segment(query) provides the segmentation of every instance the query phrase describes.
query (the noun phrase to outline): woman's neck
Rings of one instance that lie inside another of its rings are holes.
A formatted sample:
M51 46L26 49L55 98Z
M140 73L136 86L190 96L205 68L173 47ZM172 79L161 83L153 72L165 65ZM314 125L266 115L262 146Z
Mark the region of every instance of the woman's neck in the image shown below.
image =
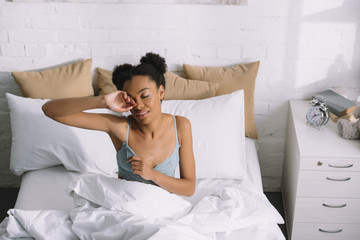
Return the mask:
M139 122L134 119L135 124L140 133L144 135L145 138L148 138L155 139L155 138L159 132L160 129L163 124L163 114L159 114L159 116L154 119L151 123L147 124L143 124Z

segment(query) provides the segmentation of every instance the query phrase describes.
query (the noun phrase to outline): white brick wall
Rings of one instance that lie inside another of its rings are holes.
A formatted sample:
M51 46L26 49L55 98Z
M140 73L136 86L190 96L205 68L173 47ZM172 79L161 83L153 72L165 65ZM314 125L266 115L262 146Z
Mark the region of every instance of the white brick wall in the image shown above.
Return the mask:
M148 51L157 52L166 57L170 70L181 73L183 63L207 66L224 66L258 60L261 64L256 84L255 101L255 110L258 129L260 150L259 155L265 190L276 190L280 188L284 151L288 105L289 99L310 97L313 93L332 87L341 87L349 97L355 99L360 93L360 30L359 21L360 3L356 0L300 0L296 1L278 0L248 0L248 6L211 6L203 5L92 3L16 3L0 0L0 186L19 186L20 178L12 175L8 170L11 144L9 113L5 97L5 92L21 94L10 75L11 71L23 71L48 67L83 58L93 57L93 68L98 67L112 69L114 65L127 62L136 63L141 55Z

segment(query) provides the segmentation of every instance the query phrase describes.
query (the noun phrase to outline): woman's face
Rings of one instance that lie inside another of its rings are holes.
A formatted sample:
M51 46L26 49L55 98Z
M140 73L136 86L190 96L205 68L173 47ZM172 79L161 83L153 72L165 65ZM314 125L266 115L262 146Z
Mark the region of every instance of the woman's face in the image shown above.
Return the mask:
M130 80L125 82L123 86L123 90L135 101L136 105L133 109L130 110L131 113L136 120L144 124L150 123L154 119L161 113L161 101L164 95L164 89L162 85L158 88L157 87L155 81L151 80L149 76L143 75L135 76Z

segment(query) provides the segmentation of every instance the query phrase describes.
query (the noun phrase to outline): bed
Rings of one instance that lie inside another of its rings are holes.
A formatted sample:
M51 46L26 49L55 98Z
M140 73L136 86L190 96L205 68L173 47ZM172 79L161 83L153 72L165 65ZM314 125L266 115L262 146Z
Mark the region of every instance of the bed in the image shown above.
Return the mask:
M74 208L74 202L68 190L68 184L74 179L83 174L81 173L73 171L68 171L61 165L27 172L23 175L22 180L21 187L19 191L17 200L14 208L25 210L70 210ZM262 191L262 187L259 164L258 163L256 148L256 140L246 138L247 164L247 182L260 192ZM225 180L219 179L215 180L207 179L198 179L197 184L197 191L193 196L188 198L189 201L193 202L215 189L234 184L239 180Z
M9 106L12 134L12 147L10 168L16 175L22 175L22 180L15 208L8 211L8 217L4 219L0 225L0 236L4 239L186 239L266 239L277 240L285 239L278 225L284 223L282 217L263 194L259 164L257 153L258 147L256 140L246 136L244 90L238 90L231 93L194 100L165 100L162 104L162 112L184 116L191 120L197 179L195 195L188 197L183 197L172 194L156 186L117 179L116 153L107 134L100 132L66 126L48 118L41 112L41 106L49 99L37 99L6 94ZM105 109L95 109L89 111L113 114L118 114ZM179 177L178 168L174 176Z

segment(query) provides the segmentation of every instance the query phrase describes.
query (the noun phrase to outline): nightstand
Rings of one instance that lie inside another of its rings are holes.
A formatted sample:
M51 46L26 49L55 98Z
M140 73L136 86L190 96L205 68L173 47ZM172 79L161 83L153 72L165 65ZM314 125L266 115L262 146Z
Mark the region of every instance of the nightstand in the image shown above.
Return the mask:
M309 100L291 100L290 102L285 153L282 182L282 190L288 234L290 240L356 240L360 239L360 141L343 139L339 134L336 123L330 121L320 130L306 124L306 110L310 107Z

